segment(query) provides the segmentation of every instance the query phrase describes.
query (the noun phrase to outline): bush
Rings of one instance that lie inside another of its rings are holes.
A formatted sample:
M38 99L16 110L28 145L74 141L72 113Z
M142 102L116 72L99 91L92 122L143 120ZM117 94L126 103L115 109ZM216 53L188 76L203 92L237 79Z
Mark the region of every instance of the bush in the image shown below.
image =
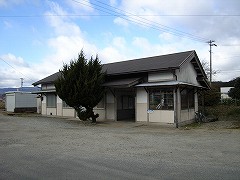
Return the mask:
M240 100L232 99L233 98L228 98L226 99L222 99L221 102L222 105L231 105L240 106Z
M214 116L221 119L221 117L231 117L229 116L239 117L240 120L240 106L228 105L217 105L215 106L209 106L204 109L206 109L205 114L207 116Z
M2 101L0 101L0 109L5 109L5 103Z

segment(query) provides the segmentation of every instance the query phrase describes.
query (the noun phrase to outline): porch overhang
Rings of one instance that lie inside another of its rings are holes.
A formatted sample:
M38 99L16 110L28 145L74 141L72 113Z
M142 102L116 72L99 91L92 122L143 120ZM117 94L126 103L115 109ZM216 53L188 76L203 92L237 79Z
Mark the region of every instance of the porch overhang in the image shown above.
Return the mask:
M39 94L50 93L54 93L57 91L54 89L48 89L50 90L45 90L30 92L33 94Z
M167 87L172 86L189 86L196 87L201 89L205 89L207 88L199 85L184 82L178 81L165 81L163 82L149 82L136 85L136 87L154 87L163 86Z
M116 88L126 88L133 87L139 83L141 78L129 78L125 79L122 79L114 80L107 82L106 82L103 84L101 85L105 87Z

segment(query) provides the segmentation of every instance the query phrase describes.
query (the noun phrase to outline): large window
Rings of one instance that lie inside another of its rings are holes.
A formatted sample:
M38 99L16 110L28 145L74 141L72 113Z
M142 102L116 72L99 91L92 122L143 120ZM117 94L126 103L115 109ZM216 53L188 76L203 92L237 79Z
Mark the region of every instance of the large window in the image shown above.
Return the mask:
M171 89L151 89L149 92L149 109L152 110L172 110L174 109L174 105L173 90Z
M194 108L194 90L192 89L185 89L181 91L181 109L190 109Z
M47 103L47 107L56 107L56 95L54 94L47 94L46 97Z

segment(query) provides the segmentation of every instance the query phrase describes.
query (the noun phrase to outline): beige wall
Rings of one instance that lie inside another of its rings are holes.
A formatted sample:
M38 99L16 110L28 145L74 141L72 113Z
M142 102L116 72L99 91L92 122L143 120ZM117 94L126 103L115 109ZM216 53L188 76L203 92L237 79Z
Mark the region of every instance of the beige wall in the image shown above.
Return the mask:
M63 108L62 111L62 116L69 117L75 117L75 110L72 108Z
M149 113L149 122L153 122L168 123L174 123L174 111L172 110L173 111L169 110L155 110Z
M56 116L57 115L56 112L56 108L47 108L46 111L46 115L52 115Z
M94 113L98 113L99 114L99 118L98 116L97 120L105 120L105 109L94 109Z
M45 115L47 114L46 109L46 96L44 95L42 95L43 100L42 101L42 105L41 103L42 107L42 114Z
M144 88L137 88L136 91L136 102L135 109L136 117L136 121L140 121L147 122L148 120L148 116L147 112L148 108L148 95Z
M57 109L57 115L59 116L63 116L62 107L62 100L58 97L60 96L55 97L58 99L56 101L57 105L56 103L57 107L56 106Z

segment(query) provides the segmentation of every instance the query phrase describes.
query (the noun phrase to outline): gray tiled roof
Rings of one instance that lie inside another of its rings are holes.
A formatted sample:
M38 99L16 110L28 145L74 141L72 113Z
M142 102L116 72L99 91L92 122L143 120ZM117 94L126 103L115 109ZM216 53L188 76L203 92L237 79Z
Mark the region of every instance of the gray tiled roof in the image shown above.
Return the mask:
M150 57L126 61L118 62L114 63L104 64L103 70L106 70L108 75L123 74L135 73L153 71L160 70L164 70L170 68L176 68L180 67L181 63L183 63L187 58L187 57L191 55L194 51L187 51L185 52L171 54L159 56Z
M137 59L106 64L103 65L103 70L107 72L107 75L116 75L127 74L145 72L161 70L165 70L169 68L177 68L191 55L196 51L185 51L187 52L183 52L165 55L150 57ZM49 76L34 83L32 84L34 85L38 85L44 83L51 83L53 82L59 77L60 73L58 72Z

